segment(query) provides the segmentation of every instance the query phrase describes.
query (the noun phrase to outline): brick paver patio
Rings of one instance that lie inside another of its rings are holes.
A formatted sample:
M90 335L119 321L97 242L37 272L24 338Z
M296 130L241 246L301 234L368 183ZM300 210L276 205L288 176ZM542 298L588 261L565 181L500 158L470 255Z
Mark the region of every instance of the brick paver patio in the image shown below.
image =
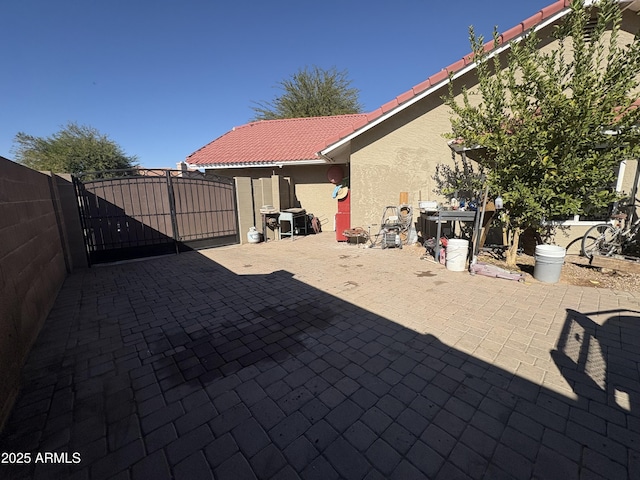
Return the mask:
M23 391L0 438L0 452L30 453L30 464L0 464L0 478L149 479L477 479L609 479L640 478L640 295L564 285L525 284L458 273L419 259L416 249L390 250L368 249L335 243L331 232L289 241L231 247L95 268L69 276L24 369ZM45 464L46 452L59 455Z

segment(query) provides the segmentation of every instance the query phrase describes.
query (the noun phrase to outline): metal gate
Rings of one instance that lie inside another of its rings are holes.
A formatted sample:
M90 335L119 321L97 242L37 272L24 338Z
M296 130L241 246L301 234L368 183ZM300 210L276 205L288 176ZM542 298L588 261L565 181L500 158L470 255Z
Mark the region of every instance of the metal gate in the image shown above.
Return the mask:
M75 182L87 250L90 264L184 251L199 248L239 243L235 188L233 179L204 174L200 172L187 172L176 170L134 169L87 173L75 177Z

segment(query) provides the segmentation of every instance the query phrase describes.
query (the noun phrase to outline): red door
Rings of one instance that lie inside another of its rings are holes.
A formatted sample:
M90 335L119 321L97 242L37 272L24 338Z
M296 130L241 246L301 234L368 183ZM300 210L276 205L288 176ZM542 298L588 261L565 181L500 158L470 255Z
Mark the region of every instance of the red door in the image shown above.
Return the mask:
M338 212L341 213L350 213L350 191L349 191L344 199L338 200Z
M343 235L343 232L350 229L350 213L342 213L338 212L340 213L336 213L335 221L336 227L336 241L346 241L349 239Z
M344 230L347 230L351 228L350 221L350 190L347 195L344 199L338 200L338 212L335 217L336 233L336 241L346 241L349 239L343 235Z

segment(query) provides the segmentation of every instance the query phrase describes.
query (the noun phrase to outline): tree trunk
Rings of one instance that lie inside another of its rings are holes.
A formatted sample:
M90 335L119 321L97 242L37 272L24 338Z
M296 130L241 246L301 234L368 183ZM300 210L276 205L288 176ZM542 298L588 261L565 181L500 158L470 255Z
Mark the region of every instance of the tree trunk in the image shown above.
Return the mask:
M519 246L519 239L522 232L521 228L516 228L512 231L511 238L511 243L506 253L506 264L507 268L516 268L517 251Z

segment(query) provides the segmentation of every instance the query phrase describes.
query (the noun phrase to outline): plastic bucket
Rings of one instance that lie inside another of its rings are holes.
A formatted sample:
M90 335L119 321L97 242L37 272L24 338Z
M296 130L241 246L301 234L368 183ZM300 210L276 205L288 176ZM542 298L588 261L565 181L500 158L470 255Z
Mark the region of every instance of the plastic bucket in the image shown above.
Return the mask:
M469 241L464 239L450 239L447 241L446 254L446 269L453 271L465 271L466 263L469 251Z
M535 249L535 255L534 278L539 281L547 283L557 283L560 278L562 267L566 254L566 248L554 245L538 245Z

